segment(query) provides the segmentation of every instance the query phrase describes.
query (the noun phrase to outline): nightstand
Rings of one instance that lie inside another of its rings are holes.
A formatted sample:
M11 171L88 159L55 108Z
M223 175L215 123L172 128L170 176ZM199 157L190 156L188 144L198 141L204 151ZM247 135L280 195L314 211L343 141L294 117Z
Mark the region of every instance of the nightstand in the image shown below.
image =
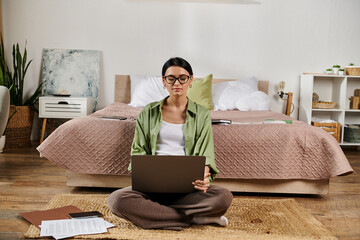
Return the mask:
M91 98L81 97L61 97L49 96L39 97L39 118L43 118L42 131L41 135L40 144L44 141L44 135L46 127L46 122L49 117L50 121L50 134L53 129L53 118L69 119L86 116L92 112L93 106L93 102Z

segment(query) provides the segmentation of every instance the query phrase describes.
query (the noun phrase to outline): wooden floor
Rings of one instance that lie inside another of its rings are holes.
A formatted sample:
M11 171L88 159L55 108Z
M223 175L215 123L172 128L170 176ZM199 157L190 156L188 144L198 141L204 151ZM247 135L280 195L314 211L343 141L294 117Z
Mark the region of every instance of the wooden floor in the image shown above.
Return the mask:
M27 231L30 224L17 215L21 212L37 210L41 210L46 204L55 194L68 193L109 193L115 189L87 188L77 188L65 186L65 170L53 164L44 158L40 158L38 153L34 147L28 149L7 151L0 155L0 239L22 239L23 234ZM263 194L239 193L233 194L237 197L268 198L285 198L289 197L294 198L311 213L336 236L342 240L360 240L360 151L348 149L343 149L356 173L347 176L331 178L330 185L330 193L327 195L297 195Z

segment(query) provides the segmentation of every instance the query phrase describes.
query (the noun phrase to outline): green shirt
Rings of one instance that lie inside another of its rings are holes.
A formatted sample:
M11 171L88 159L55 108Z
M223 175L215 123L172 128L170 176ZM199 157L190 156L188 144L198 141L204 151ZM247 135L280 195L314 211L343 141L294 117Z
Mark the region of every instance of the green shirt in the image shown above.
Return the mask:
M219 172L216 166L214 158L214 148L212 128L211 118L209 110L202 106L188 99L188 102L186 116L186 120L184 126L185 148L185 154L189 156L206 156L206 163L210 168L210 181L213 181L215 177ZM151 103L144 107L144 108L137 118L136 123L135 133L131 149L131 155L156 155L157 140L162 121L162 106L166 98L158 102ZM131 162L128 169L131 172Z

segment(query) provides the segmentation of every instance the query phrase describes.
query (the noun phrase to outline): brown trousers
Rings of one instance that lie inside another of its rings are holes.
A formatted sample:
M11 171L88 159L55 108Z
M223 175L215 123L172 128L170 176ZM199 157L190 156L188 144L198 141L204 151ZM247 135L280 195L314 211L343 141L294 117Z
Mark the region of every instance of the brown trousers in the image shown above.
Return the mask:
M191 225L193 216L219 217L225 214L232 201L232 195L230 191L223 187L211 185L206 193L199 191L187 194L146 194L132 190L132 186L114 191L108 198L108 204L112 213L118 216L126 219L138 226L145 229L157 229L180 230Z

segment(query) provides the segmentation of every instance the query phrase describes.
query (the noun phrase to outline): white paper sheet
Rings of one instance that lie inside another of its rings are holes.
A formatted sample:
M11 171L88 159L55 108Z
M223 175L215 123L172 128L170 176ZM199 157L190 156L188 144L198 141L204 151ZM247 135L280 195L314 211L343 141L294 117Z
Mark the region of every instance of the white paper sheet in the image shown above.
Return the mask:
M86 234L97 234L107 232L107 225L103 218L88 218L86 219L70 219L60 220L42 221L41 228L40 236L55 236L61 237L64 236L72 236Z
M56 240L68 238L73 237L78 235L53 235L52 235ZM110 228L115 227L115 225L105 220L103 220L105 223L106 228ZM95 218L97 218L96 216ZM79 235L81 234L77 234ZM41 228L41 225L40 226Z

